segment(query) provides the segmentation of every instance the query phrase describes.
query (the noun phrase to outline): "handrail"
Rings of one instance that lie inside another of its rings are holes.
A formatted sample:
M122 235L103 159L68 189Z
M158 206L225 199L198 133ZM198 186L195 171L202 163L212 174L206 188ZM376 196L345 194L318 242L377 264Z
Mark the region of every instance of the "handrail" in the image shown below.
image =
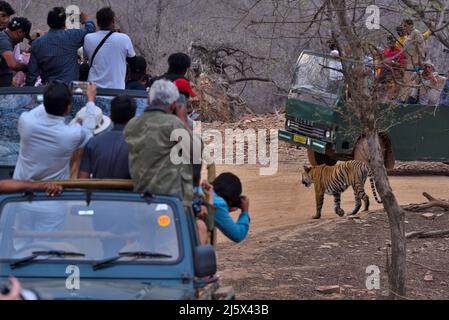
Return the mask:
M109 89L97 88L97 96L108 96L115 97L121 95L127 95L136 98L148 98L148 92L141 90L131 90ZM26 95L24 94L33 95L43 95L45 87L0 87L0 95ZM83 94L74 93L74 96L82 96Z
M104 179L106 180L94 179L81 179L77 180L69 180L51 181L47 181L61 186L65 189L75 189L98 190L113 190L134 191L134 185L132 180L110 180Z

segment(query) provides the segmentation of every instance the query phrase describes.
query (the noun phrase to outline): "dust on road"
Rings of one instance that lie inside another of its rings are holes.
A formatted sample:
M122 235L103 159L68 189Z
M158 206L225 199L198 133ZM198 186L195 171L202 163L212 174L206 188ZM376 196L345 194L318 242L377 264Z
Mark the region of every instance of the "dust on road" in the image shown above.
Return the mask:
M217 173L232 172L241 178L244 188L244 192L250 199L250 213L252 221L250 235L255 235L269 230L306 223L310 222L315 212L315 197L313 188L307 189L300 183L300 165L281 164L278 173L273 176L264 177L259 175L259 166L221 166L217 167ZM426 202L421 193L426 192L438 198L448 198L449 192L449 177L422 176L418 177L391 177L390 179L394 193L401 205ZM322 216L323 220L340 218L333 213L333 200L332 196L326 196ZM347 213L354 208L354 198L352 188L342 195L342 207ZM382 205L375 203L371 189L367 183L365 190L372 201L371 210L381 209ZM218 243L229 242L221 234ZM239 214L234 214L236 219Z
M311 219L315 209L314 190L305 188L300 182L299 165L282 165L277 175L266 177L259 176L259 168L250 166L219 167L217 172L232 172L241 177L244 187L244 192L251 200L250 213L252 220L249 238L239 244L233 243L220 234L217 249L219 273L223 285L234 287L238 299L368 299L388 295L385 265L386 249L390 233L386 214L382 211L375 213L360 213L358 222L338 217L333 212L333 197L326 197L323 218L319 221ZM422 265L431 265L434 269L444 270L448 262L446 252L449 252L449 239L437 239L430 241L414 241L409 243L407 252L409 260L421 263L421 267L410 263L407 286L411 298L447 299L449 292L446 273L435 273L433 282L427 282L423 280L427 271ZM449 177L391 177L390 180L394 191L401 205L426 202L421 193L427 192L435 197L448 199L449 193ZM430 222L417 214L407 214L407 231L435 230L447 223L447 215ZM373 264L380 267L382 278L382 290L377 293L365 289L366 267ZM338 285L342 288L339 294L329 295L320 295L315 288L321 285ZM353 192L348 190L342 197L342 206L347 212L354 207ZM372 202L371 210L381 209L381 205ZM366 191L372 200L374 198L367 182Z

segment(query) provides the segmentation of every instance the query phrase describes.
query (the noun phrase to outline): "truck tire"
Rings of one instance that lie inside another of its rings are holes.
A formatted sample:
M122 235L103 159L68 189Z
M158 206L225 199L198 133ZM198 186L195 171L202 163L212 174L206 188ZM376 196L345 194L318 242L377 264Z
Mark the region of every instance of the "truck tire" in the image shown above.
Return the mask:
M311 150L307 150L308 154L308 158L311 165L313 166L317 166L325 164L325 165L332 166L336 165L337 161L327 155L318 153Z
M395 166L395 159L391 144L389 138L385 135L380 135L379 138L380 143L382 152L382 156L384 160L384 164L387 170L393 170ZM361 161L368 163L369 161L368 152L368 146L366 138L361 137L357 142L354 148L354 160Z

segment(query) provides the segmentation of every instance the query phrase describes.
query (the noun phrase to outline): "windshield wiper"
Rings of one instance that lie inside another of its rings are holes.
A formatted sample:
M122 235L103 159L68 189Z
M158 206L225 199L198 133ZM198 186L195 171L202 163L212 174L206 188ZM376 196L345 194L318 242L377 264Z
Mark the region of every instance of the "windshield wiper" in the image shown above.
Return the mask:
M118 256L101 261L93 265L93 267L94 271L106 268L111 266L122 259L127 257L134 258L134 260L140 259L163 258L172 258L172 256L167 254L151 252L142 251L138 251L136 252L124 252L118 253Z
M61 251L56 250L52 250L50 251L37 251L32 253L32 255L13 262L10 265L11 269L13 269L35 262L37 258L42 257L54 257L58 258L73 257L85 257L85 254L73 252Z

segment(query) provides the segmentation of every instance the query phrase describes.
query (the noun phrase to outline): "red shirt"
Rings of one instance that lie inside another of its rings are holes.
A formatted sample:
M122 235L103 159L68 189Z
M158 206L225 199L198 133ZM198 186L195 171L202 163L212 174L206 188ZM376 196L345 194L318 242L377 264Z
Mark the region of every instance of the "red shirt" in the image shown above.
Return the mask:
M401 49L395 48L392 49L390 48L384 50L383 55L384 55L384 59L388 61L384 62L387 64L398 64L402 67L405 67L406 63L406 57L404 53Z

